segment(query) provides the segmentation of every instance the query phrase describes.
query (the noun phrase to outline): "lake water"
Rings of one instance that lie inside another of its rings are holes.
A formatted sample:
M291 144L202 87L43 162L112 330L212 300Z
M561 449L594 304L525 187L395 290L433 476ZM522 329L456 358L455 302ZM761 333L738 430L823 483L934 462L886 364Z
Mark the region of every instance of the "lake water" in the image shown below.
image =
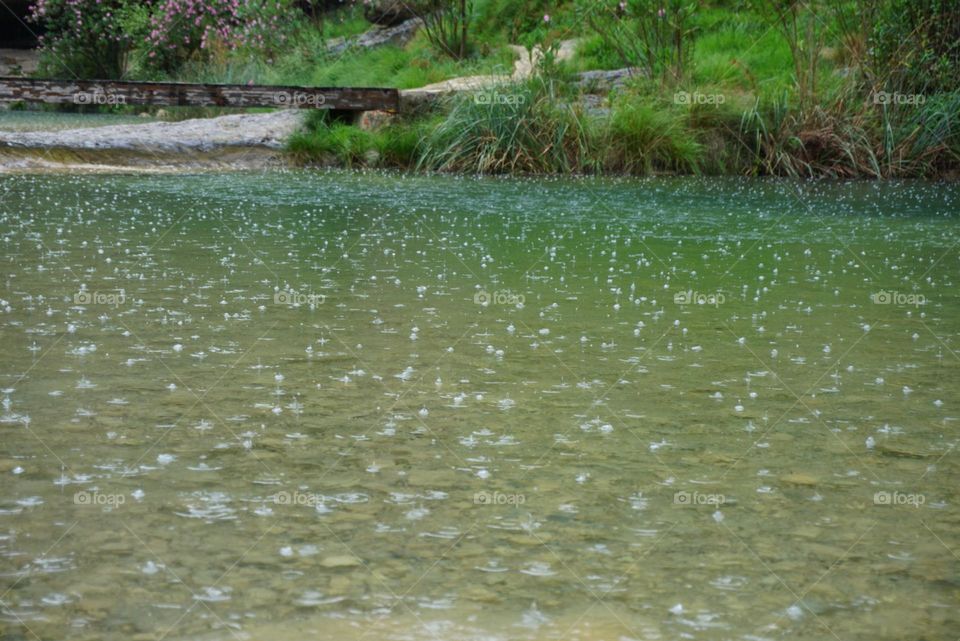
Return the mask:
M585 640L950 639L960 634L960 409L959 186L916 183L799 183L750 180L502 180L336 173L279 172L165 176L24 175L0 177L0 401L0 638L12 640L580 639Z

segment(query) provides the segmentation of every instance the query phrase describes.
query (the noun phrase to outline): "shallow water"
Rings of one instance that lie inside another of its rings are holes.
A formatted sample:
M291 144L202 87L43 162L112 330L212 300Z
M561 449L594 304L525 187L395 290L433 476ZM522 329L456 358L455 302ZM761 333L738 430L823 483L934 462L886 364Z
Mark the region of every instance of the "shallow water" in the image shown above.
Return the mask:
M7 639L886 639L955 639L960 627L960 513L958 509L958 207L960 187L917 183L806 184L739 180L544 181L294 172L183 176L25 176L0 178L3 285L0 299L0 637Z
M153 118L147 119L134 115L106 114L75 114L46 111L20 111L0 110L0 131L52 131L88 127L130 124L140 124L153 121Z

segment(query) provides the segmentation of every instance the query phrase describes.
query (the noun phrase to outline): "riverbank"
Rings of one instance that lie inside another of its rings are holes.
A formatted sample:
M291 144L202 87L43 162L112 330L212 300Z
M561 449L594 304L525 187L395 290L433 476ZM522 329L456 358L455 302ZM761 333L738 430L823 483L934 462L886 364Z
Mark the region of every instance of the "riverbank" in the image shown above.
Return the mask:
M311 17L272 18L272 35L196 51L200 33L182 34L168 26L187 48L158 53L153 37L138 31L137 20L123 22L126 53L96 51L130 78L190 82L311 86L379 86L397 88L404 97L399 113L367 112L348 122L318 110L307 117L246 114L241 128L228 119L196 120L171 133L154 121L138 129L29 136L0 130L0 171L36 164L84 165L243 168L273 164L378 168L472 174L732 175L819 178L956 178L960 172L960 50L952 46L960 21L936 4L909 11L901 0L796 8L782 16L773 4L758 3L734 12L722 3L674 4L656 9L641 2L608 3L550 2L549 11L504 0L476 0L468 17L451 10L418 13L415 4L384 1L343 4ZM62 73L64 58L80 45L63 32L58 55L52 45L42 51L38 74ZM100 110L123 116L157 116L131 106L120 105ZM173 114L176 118L223 115L221 110L196 110ZM453 49L437 35L443 29L464 41ZM290 124L277 136L270 130L275 117ZM805 21L805 37L788 27Z
M932 99L927 105L892 108L864 104L854 109L842 102L809 108L779 102L765 109L750 94L731 94L715 104L678 103L631 88L629 74L610 73L563 82L537 77L517 83L473 79L452 90L449 80L441 88L406 91L401 113L365 112L354 123L331 120L325 112L283 111L189 119L176 122L154 121L77 127L84 117L64 115L72 127L59 128L51 114L44 114L41 132L0 126L0 172L41 171L168 171L223 170L294 166L377 168L471 174L706 175L772 176L819 178L901 178L956 179L960 176L960 132L954 119L960 108L958 94Z
M750 89L690 84L662 84L639 68L572 72L559 59L539 58L526 76L451 80L443 84L445 91L420 107L361 121L356 127L314 114L307 122L307 130L295 133L287 146L293 158L300 164L381 167L473 174L564 174L780 176L795 178L953 178L960 176L960 90L913 94L877 92L842 82L820 96L801 98L786 92L772 98Z
M220 115L209 109L92 115L0 111L0 171L176 171L248 169L281 166L315 166L474 174L609 175L724 175L805 178L901 178L956 179L960 173L960 92L932 94L910 102L859 99L846 90L813 103L793 100L788 94L769 102L748 91L691 88L668 94L636 68L571 72L545 62L542 50L518 51L512 75L467 75L400 92L399 112L360 112L351 119L335 118L325 110L296 110ZM569 40L560 49L560 62L571 59L576 46ZM192 114L212 116L172 121Z

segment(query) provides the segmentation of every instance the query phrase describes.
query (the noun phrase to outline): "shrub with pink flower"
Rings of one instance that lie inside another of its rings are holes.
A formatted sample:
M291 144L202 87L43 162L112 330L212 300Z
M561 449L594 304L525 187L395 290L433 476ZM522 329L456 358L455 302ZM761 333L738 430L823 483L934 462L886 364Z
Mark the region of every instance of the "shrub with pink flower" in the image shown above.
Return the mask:
M133 37L125 27L127 18L134 3L130 0L36 0L30 7L28 20L44 27L45 34L40 37L41 47L41 68L45 75L63 78L116 78L122 75L127 57L133 45Z
M246 49L266 54L286 42L286 27L292 10L290 0L160 0L155 6L150 20L147 38L146 66L172 72L188 60L208 58L214 50L233 51Z
M185 61L207 59L212 51L270 53L285 42L287 33L297 13L290 0L34 0L30 10L30 19L43 27L46 33L42 38L43 70L49 76L68 78L121 78L129 65L164 72L175 72Z

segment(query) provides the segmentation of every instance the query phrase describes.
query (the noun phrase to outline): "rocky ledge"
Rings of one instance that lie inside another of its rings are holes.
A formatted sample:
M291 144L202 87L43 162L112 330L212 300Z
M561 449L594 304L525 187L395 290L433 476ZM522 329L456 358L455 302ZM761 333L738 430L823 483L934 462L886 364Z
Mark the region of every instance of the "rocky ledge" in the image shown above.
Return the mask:
M337 38L332 40L326 49L329 55L339 55L354 47L362 49L367 49L387 45L404 46L411 40L423 23L420 18L412 18L396 26L372 29L355 38Z
M116 166L257 167L282 161L282 150L288 138L303 126L303 113L294 109L264 114L243 114L169 122L91 127L58 131L28 132L0 132L0 171L21 169L95 165Z

